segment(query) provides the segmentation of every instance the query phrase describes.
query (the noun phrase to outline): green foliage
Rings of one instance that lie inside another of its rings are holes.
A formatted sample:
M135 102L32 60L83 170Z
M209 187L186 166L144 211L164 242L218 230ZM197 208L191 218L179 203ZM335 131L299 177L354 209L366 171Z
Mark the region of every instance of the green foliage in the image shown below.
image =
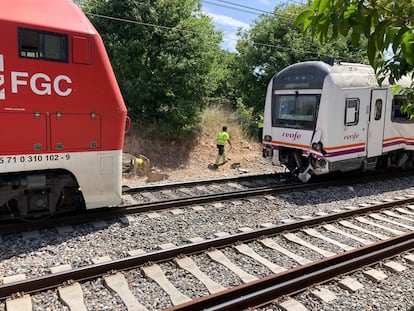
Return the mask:
M238 77L236 86L239 91L238 95L246 107L252 107L254 114L263 113L267 85L272 76L287 66L301 61L316 60L324 60L331 58L348 61L361 62L367 62L361 50L367 44L363 41L360 47L354 48L350 43L352 39L350 36L343 38L338 38L335 42L323 44L313 39L311 34L303 35L300 27L294 24L295 17L299 15L298 20L307 22L309 15L313 14L313 10L304 10L306 6L290 5L285 7L276 7L273 15L266 14L259 17L248 31L242 34L237 46L238 54L237 68L233 72ZM322 6L327 6L329 1L321 0Z
M396 1L380 0L365 1L359 0L318 0L312 2L311 9L306 9L296 18L296 25L301 24L304 33L310 32L324 43L331 42L337 39L338 32L343 36L352 35L352 44L357 45L364 36L368 41L368 47L366 53L370 63L378 74L380 83L386 76L392 83L414 70L414 43L413 23L414 5L411 0L400 0Z
M376 71L379 84L387 79L392 83L396 83L405 75L410 75L413 79L414 59L414 39L413 24L414 4L412 0L401 0L397 1L379 0L368 1L354 0L331 0L324 3L318 0L313 2L311 9L303 11L296 19L296 24L302 24L303 33L310 31L324 42L330 42L336 39L335 29L339 29L340 34L345 36L351 33L353 38L352 43L357 46L362 36L368 40L368 45L366 53L370 63ZM412 84L411 87L399 91L399 93L406 95L408 99L407 103L402 107L402 111L414 118L414 89Z
M235 101L238 96L235 87L237 83L237 75L234 74L237 69L238 58L236 54L223 50L219 50L215 55L212 74L209 77L209 87L207 92L208 96L213 99L222 98L226 102L231 101L235 102Z
M256 129L257 131L256 125L253 121L252 119L253 111L254 107L249 107L249 108L244 105L241 98L236 99L236 112L238 116L237 124L238 123L247 137L252 137L257 134L256 133Z
M203 98L213 89L212 68L220 48L221 34L215 30L210 19L201 13L201 0L89 0L85 9L104 41L128 109L128 113L134 122L145 123L159 135L172 139L178 139L189 135L196 130L204 104ZM117 20L104 18L102 16L113 17Z
M392 87L392 89L393 95L397 95L395 94L406 96L407 100L405 104L401 107L401 111L406 114L410 116L410 119L414 119L414 90L411 86L411 88L407 88L399 85L396 85Z

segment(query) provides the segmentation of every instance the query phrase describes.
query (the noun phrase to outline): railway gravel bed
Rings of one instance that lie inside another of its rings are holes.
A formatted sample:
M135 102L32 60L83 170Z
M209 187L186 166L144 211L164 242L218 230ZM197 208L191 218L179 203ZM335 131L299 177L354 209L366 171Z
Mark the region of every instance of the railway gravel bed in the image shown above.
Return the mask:
M349 311L374 310L380 311L385 310L393 310L410 311L414 310L414 268L411 264L407 270L399 274L387 273L387 278L379 283L368 278L360 271L348 275L364 285L356 293L346 290L339 286L337 281L331 281L320 285L316 285L305 291L292 297L298 302L309 310L340 311L344 310ZM274 303L255 309L257 311L285 311L280 305L287 301L287 297L275 301ZM338 297L333 301L325 301L315 296L314 291L320 291L326 289L334 293ZM400 257L395 260L402 264L407 264ZM383 266L379 264L373 267L380 270Z
M86 224L74 226L73 230L59 230L51 229L39 231L39 236L15 234L1 236L0 278L23 273L28 277L48 274L50 267L69 263L72 267L79 267L92 263L94 258L105 256L115 259L127 256L129 250L142 249L148 252L158 249L159 245L172 242L178 245L188 242L188 238L199 237L207 239L221 232L235 233L243 227L257 228L265 223L281 224L287 221L321 213L329 213L347 206L357 206L368 202L395 198L414 193L414 176L350 186L337 187L278 195L209 204L196 207L186 207L184 212L163 211L129 217L127 222L123 219L114 219L104 223ZM308 307L312 310L343 310L346 305L352 306L353 301L358 301L359 309L384 310L402 310L411 308L405 301L414 301L412 281L413 267L401 277L392 277L389 285L383 282L384 291L375 288L371 293L368 286L356 295L342 295L332 304L322 304L319 300L307 298L307 292L302 294L309 302ZM86 297L87 305L96 310L124 310L122 303L113 298L110 305L102 295L113 296L100 280L85 283L84 288L91 288ZM137 295L150 295L149 301L154 303L145 307L155 310L170 306L167 296L159 293L159 288L152 282L140 277L134 278L134 271L125 274L131 283L142 282L133 288L140 291ZM34 310L68 310L59 300L56 294L50 291L32 296ZM228 275L217 266L210 266L208 273L226 280L228 286L234 286L237 280L233 280L234 276ZM254 272L259 275L263 274L252 261L239 262L245 270ZM196 281L189 277L177 279L185 280L188 295L192 296L197 287L193 286ZM178 271L174 265L166 263L164 267L172 277ZM370 230L384 234L383 230L367 225ZM316 245L317 240L302 236ZM0 302L0 311L5 310L5 304ZM266 310L278 310L278 307L269 306ZM308 258L312 257L307 250L303 249ZM379 307L372 301L378 301ZM331 251L338 251L335 246ZM319 256L314 254L315 260Z

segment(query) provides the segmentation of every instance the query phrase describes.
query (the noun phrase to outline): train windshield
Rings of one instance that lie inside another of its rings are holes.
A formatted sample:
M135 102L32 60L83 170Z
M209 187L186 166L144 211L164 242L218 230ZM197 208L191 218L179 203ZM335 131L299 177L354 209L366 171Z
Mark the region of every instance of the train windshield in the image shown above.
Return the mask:
M320 98L320 94L298 94L286 95L288 94L278 95L274 94L272 104L272 127L281 127L305 129L310 130L314 130L316 123L316 119Z

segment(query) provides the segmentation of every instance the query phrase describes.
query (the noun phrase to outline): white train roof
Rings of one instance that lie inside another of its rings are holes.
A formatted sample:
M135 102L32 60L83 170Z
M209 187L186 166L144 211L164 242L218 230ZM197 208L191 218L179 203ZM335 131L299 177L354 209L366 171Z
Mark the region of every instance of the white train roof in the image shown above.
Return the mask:
M368 65L355 63L335 63L333 66L321 61L308 61L291 65L282 70L273 77L273 89L321 89L326 79L330 79L334 85L342 88L365 87L380 87L377 80L375 73L372 67ZM412 80L408 77L403 77L397 84L407 87L411 86ZM385 79L381 86L384 87L389 86L388 79Z

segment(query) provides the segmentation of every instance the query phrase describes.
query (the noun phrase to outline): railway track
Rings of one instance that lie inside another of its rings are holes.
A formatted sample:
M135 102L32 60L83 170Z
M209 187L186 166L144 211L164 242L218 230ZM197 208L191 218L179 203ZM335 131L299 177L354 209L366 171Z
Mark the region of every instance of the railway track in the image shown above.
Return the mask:
M408 170L406 171L399 171L377 172L362 175L354 173L332 175L315 177L311 183L304 184L294 177L289 173L281 173L243 176L201 180L173 183L165 183L142 185L135 187L123 186L123 192L124 196L131 196L134 203L144 203L188 197L189 196L218 195L223 193L255 189L275 189L279 187L282 193L289 189L295 190L301 188L305 190L329 186L358 183L366 183L379 178L383 179L399 177L411 176L414 171Z
M290 174L264 174L238 177L202 180L191 182L152 185L145 187L125 188L123 194L124 205L85 211L79 211L69 214L56 215L42 219L11 219L0 223L0 235L44 229L49 228L75 225L83 223L122 217L127 215L154 212L162 210L178 208L193 205L259 196L275 195L289 192L302 191L341 185L368 182L376 179L377 175L356 177L352 175L341 179L326 179L306 184L300 183L295 179L290 178ZM380 175L383 179L396 177L396 172L388 175ZM399 172L397 176L406 176Z
M257 174L236 176L230 177L212 178L178 182L162 182L158 183L142 184L138 187L125 185L123 188L123 194L138 194L144 192L161 192L167 190L175 191L181 189L197 189L197 187L204 187L203 190L207 190L211 186L210 191L217 191L218 187L226 189L246 189L256 187L282 184L287 182L298 183L297 179L293 177L290 173L276 173L274 174Z
M168 296L171 305L156 306L155 309L166 308L173 310L199 310L207 308L213 310L239 310L260 305L303 290L315 283L322 283L361 269L369 275L372 266L380 262L384 266L391 265L388 257L399 256L404 262L403 269L409 269L414 263L414 197L409 196L388 202L373 202L355 207L349 207L335 213L280 225L264 226L260 229L242 228L240 233L234 234L222 233L211 239L194 238L192 243L181 245L163 245L160 250L145 253L135 250L128 257L104 261L78 268L64 267L58 272L27 279L5 278L0 286L0 299L7 299L7 310L17 310L14 306L22 307L31 301L28 295L54 287L62 302L72 310L86 310L84 284L98 279L112 291L119 308L134 310L150 309L157 296ZM158 290L148 295L136 284L152 282ZM226 276L208 274L201 272L210 264ZM246 261L250 263L250 268L240 268L240 264ZM394 274L398 270L394 265ZM142 297L150 297L149 301Z
M97 220L98 219L107 219L121 217L130 214L136 214L207 202L229 199L236 197L244 197L252 195L266 193L279 189L284 191L291 185L293 186L298 185L298 181L288 182L291 178L284 174L281 175L265 174L239 177L201 180L193 182L186 182L163 184L159 184L132 188L128 187L124 187L123 196L123 204L119 206L115 206L93 210L83 211L76 211L75 213L56 215L42 219L10 219L0 222L0 235L33 230L39 230L56 226L73 225Z

